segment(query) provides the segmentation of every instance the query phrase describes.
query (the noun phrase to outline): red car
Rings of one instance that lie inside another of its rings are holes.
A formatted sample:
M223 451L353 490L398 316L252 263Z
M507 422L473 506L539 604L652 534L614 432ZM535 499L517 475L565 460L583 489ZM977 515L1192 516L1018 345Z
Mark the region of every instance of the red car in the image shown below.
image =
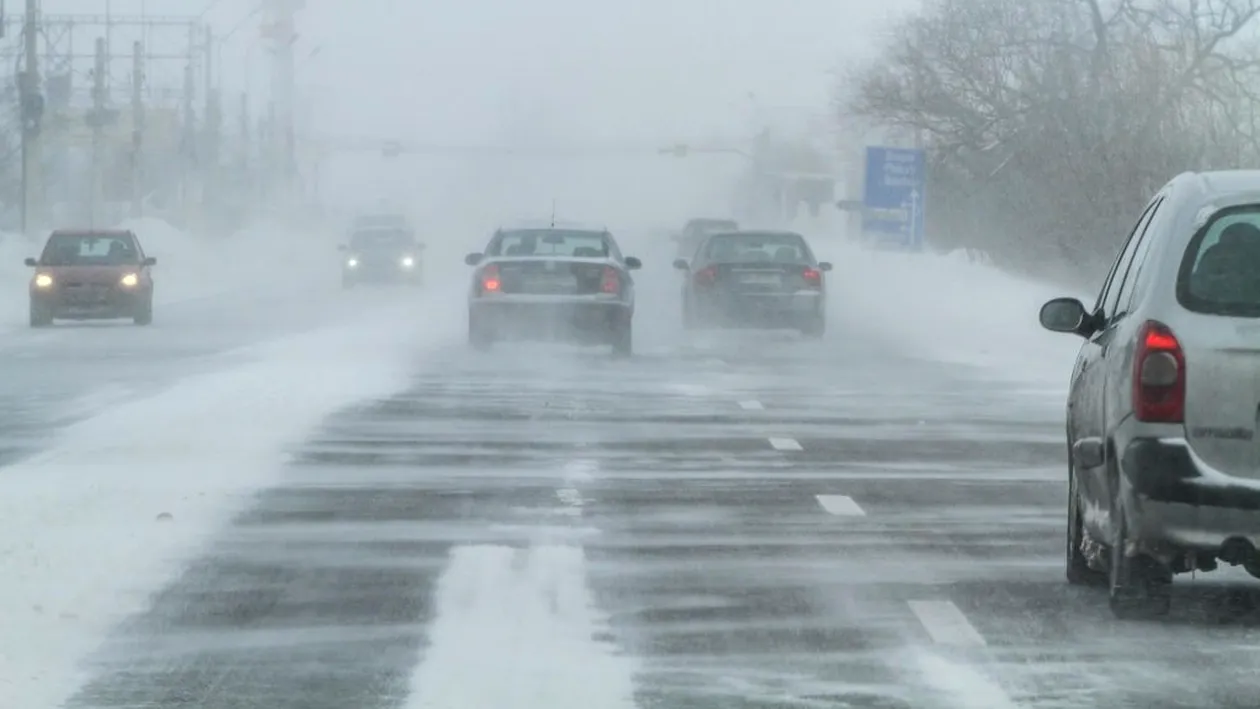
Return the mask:
M36 269L30 284L30 326L35 327L49 326L56 319L80 320L130 318L138 325L149 325L152 320L153 283L150 272L157 259L145 256L136 234L126 230L58 230L51 234L39 259L27 258L25 264Z

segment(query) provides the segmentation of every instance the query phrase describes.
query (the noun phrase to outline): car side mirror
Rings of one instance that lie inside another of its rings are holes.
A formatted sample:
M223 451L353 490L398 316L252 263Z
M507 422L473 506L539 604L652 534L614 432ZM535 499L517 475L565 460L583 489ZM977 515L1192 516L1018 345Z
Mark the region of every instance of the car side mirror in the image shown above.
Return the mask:
M34 267L38 265L37 259L28 257L24 260L24 264L29 267Z
M1083 326L1088 318L1088 314L1081 302L1074 298L1063 297L1050 300L1042 306L1039 315L1040 324L1046 329L1055 332L1081 334Z
M643 268L641 260L636 257L631 256L627 256L624 260L627 270L635 270Z
M483 254L479 253L471 253L466 256L464 260L466 265L472 266L476 266L481 262L483 258Z
M155 266L157 263L157 258L150 256L145 258L142 262L144 266Z
M688 270L688 264L686 260L680 258L673 261L673 268L680 270Z
M833 265L829 262L819 262L819 270L825 272L829 272L833 269Z

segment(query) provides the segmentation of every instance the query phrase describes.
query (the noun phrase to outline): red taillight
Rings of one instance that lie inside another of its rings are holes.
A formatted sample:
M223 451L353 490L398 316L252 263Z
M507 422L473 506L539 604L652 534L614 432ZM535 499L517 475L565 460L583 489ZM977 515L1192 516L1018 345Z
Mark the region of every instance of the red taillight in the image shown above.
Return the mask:
M805 267L802 273L802 276L807 286L816 288L821 286L822 275L820 270L810 267Z
M601 292L607 294L615 294L620 292L620 282L619 275L616 269L611 267L604 267L601 283Z
M1134 359L1133 382L1133 404L1135 418L1140 421L1158 423L1181 423L1184 419L1185 387L1186 370L1184 353L1178 340L1167 326L1155 321L1147 321L1139 331Z
M491 264L486 266L481 273L481 288L483 292L498 292L501 287L498 265Z
M710 266L696 272L694 277L697 285L707 286L712 284L716 281L717 275L717 270L715 266Z

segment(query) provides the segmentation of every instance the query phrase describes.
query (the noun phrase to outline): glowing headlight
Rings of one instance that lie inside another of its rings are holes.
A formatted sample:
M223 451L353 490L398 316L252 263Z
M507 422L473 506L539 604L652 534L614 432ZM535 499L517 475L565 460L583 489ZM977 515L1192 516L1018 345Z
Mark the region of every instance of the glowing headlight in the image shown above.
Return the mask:
M51 276L46 274L37 274L34 280L36 287L45 288L49 287L53 284L53 280Z
M405 256L401 261L401 265L405 268L410 268L414 266L414 259L410 256Z
M125 287L135 287L138 283L138 276L135 274L127 274L122 277L121 281L121 285Z
M355 258L350 258L347 262L347 267L353 268L358 265L358 260Z

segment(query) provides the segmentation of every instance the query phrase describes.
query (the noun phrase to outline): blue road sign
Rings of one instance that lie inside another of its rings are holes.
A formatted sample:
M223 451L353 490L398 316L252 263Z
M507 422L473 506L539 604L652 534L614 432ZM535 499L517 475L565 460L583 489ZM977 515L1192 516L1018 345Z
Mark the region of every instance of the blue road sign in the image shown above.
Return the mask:
M908 249L920 249L924 240L924 217L926 170L924 150L872 146L867 148L862 225L863 231L884 243Z

